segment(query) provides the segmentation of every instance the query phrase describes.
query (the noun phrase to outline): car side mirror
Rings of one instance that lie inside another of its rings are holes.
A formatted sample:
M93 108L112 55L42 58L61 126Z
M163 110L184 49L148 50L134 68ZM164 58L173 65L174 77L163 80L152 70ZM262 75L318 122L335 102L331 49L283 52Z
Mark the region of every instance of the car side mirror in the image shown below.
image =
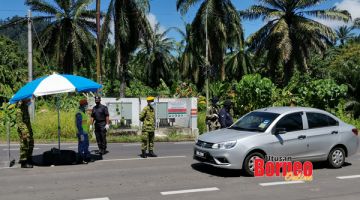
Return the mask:
M284 128L275 128L275 131L272 133L275 135L281 134L285 134L286 133L286 129Z

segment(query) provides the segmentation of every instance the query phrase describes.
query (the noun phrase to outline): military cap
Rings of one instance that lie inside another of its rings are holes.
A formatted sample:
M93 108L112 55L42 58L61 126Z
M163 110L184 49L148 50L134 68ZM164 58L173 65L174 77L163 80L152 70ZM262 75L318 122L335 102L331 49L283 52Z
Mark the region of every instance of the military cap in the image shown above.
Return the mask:
M149 98L148 96L146 100L149 101L154 101L155 98L151 96L149 96Z

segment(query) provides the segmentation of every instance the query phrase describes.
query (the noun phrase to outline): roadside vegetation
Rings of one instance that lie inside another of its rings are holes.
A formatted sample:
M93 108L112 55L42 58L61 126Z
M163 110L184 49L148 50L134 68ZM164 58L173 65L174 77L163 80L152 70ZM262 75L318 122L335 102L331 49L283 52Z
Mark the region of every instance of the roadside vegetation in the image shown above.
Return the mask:
M232 100L234 107L232 112L235 119L252 110L269 106L308 106L326 110L338 116L343 120L360 128L360 19L353 19L347 11L330 8L314 9L321 1L310 1L280 0L275 2L262 0L245 10L238 10L231 0L177 0L176 8L184 17L190 8L198 7L194 19L162 32L159 24L151 28L146 16L151 10L149 1L125 0L111 0L102 17L101 40L100 44L102 67L103 96L114 97L144 97L148 95L163 97L198 97L198 126L200 134L206 131L205 118L206 107L205 90L206 75L208 73L210 97L216 96L220 97L220 104L227 99ZM49 74L55 71L59 73L72 73L96 80L96 29L94 21L95 11L89 8L92 1L69 0L57 1L26 0L25 2L37 15L33 19L38 36L34 36L34 78ZM5 126L8 121L11 126L11 139L16 142L17 136L12 109L7 103L11 96L27 81L26 44L26 29L21 17L16 16L0 21L0 140L5 141ZM33 125L36 141L56 141L57 133L57 116L54 97L36 98L36 115ZM63 95L61 102L61 126L62 140L75 141L75 132L74 115L77 109L77 103L83 94ZM241 22L245 20L263 19L265 25L245 39ZM313 20L313 17L348 22L347 26L334 29ZM138 136L109 136L109 141L130 142L140 141ZM166 138L158 138L158 141L179 141L189 139L179 133L175 133ZM167 36L168 31L178 31L182 36L179 42ZM207 53L209 57L207 66L205 57L206 27L208 28L209 47ZM110 34L110 30L114 30L114 34Z

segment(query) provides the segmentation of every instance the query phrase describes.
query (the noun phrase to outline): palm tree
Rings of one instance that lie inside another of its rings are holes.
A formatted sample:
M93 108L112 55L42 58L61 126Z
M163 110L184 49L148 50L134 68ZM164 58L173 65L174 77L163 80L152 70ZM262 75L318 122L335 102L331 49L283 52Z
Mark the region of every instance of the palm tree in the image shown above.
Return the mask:
M243 75L248 74L254 72L254 71L249 53L249 52L241 48L238 48L234 50L232 49L226 54L225 59L226 73L228 78L231 79L237 79L238 77L242 77Z
M202 2L191 25L191 36L194 42L193 44L188 44L193 46L192 50L198 51L198 55L205 55L205 46L206 30L208 34L209 46L209 62L212 67L218 71L220 71L220 76L221 80L225 80L225 71L224 58L226 50L230 48L242 48L243 44L243 29L242 31L240 16L235 7L230 0L177 0L177 10L183 14L187 13L188 9L192 6L200 2ZM207 24L207 30L205 29Z
M69 0L55 1L55 5L42 0L26 0L24 4L30 6L31 10L45 15L35 17L34 20L40 20L49 21L48 24L40 34L40 39L41 43L39 46L44 49L44 51L56 60L62 72L72 74L74 70L74 65L79 66L89 66L94 57L94 53L95 39L92 33L96 33L96 26L95 21L96 15L96 11L87 9L87 8L92 2L92 0Z
M319 0L259 0L261 4L254 5L250 8L242 12L242 16L247 19L257 19L261 17L266 23L261 29L249 37L250 49L256 52L256 55L267 53L267 58L266 62L270 69L271 76L275 77L275 68L282 64L284 68L285 84L289 81L292 76L296 66L300 70L304 72L308 70L307 61L310 55L310 51L322 52L336 40L336 33L329 27L307 17L316 17L325 19L347 21L351 18L347 11L341 11L333 9L319 10L308 10L323 1Z
M343 46L345 42L346 41L350 39L354 36L354 35L355 34L350 32L355 28L347 26L345 25L346 26L341 26L336 30L335 30L337 37L337 38L340 42L340 45Z
M160 25L159 23L155 25L153 33L150 39L146 43L143 39L139 49L139 51L136 56L139 62L144 68L142 74L144 75L142 80L148 85L152 87L157 87L161 84L160 79L163 79L167 85L171 85L173 80L173 76L172 72L176 71L175 57L172 53L176 50L174 40L166 37L166 35L170 29L168 29L163 32L160 31ZM151 44L149 45L149 47L147 43Z
M141 38L149 38L152 31L149 23L146 17L149 9L149 0L111 0L109 6L102 28L102 43L104 44L107 39L110 32L110 23L113 18L114 24L114 30L115 50L116 54L115 65L117 77L120 82L120 97L124 97L125 95L126 82L128 82L128 64L131 53L135 51L139 45ZM146 39L143 41L147 41Z
M181 34L182 38L180 42L179 59L179 68L182 78L189 80L197 85L198 89L200 89L204 82L204 77L202 73L200 73L204 71L204 56L200 54L203 51L197 48L200 46L195 44L200 41L195 41L191 30L192 28L191 24L187 23L184 23L185 31L183 31L179 28L175 28L176 31Z

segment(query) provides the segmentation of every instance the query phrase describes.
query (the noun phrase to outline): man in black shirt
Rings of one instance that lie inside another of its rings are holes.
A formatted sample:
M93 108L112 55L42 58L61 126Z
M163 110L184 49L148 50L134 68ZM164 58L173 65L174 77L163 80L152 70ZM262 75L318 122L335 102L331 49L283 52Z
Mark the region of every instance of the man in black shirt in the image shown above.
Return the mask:
M100 154L104 154L108 153L107 149L106 132L108 131L110 122L108 108L100 103L101 101L101 97L99 96L95 96L95 100L96 106L93 107L91 115L91 122L90 129L92 129L92 125L94 124L95 126L95 133L98 146ZM95 121L95 125L94 122L94 120Z
M232 106L232 104L230 100L226 100L224 103L224 107L220 110L219 115L219 121L221 125L221 128L226 128L232 125L233 123L233 119L230 113L230 110Z

